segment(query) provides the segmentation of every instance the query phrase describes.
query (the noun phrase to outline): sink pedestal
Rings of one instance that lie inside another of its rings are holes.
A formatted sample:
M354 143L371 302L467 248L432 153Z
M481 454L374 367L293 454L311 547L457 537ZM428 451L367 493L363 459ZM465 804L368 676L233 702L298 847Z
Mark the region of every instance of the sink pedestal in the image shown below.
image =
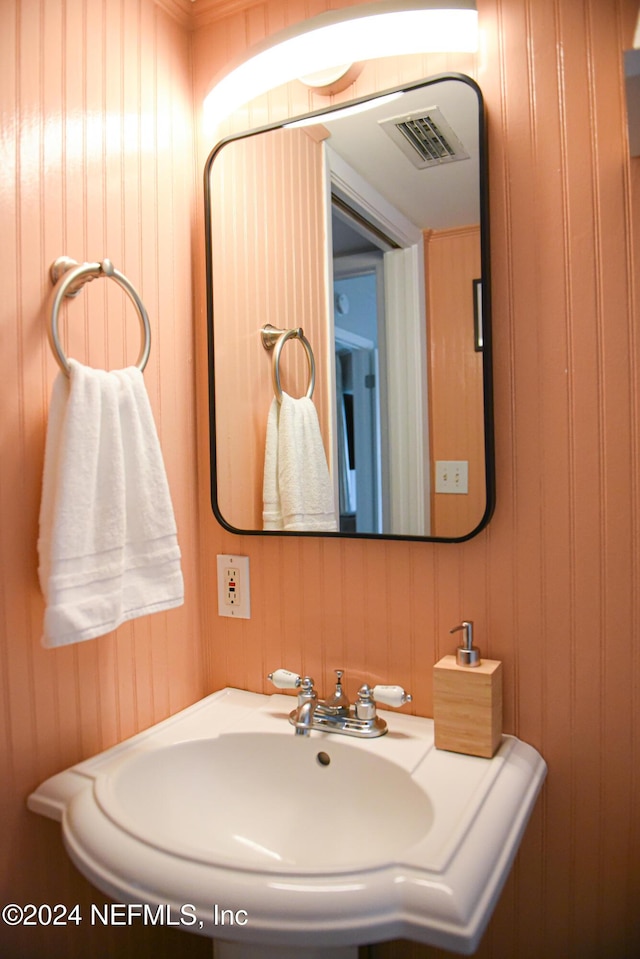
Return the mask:
M306 946L302 949L298 947L291 948L275 946L262 946L214 940L213 959L298 959L302 956L306 959L358 959L358 947L320 948L311 948Z

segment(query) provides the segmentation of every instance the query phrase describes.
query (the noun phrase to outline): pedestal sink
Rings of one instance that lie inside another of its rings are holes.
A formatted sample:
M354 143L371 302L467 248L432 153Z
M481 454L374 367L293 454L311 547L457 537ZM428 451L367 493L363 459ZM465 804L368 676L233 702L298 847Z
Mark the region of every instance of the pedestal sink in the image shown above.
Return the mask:
M403 937L468 954L475 951L509 869L547 769L535 749L508 735L491 761L435 750L432 720L386 712L390 733L376 740L357 740L314 732L308 738L295 736L287 720L292 698L225 689L129 740L46 781L28 798L29 809L61 822L66 849L79 871L123 908L134 909L133 921L143 921L146 912L190 932L239 943L302 948L312 940L315 947L349 946Z

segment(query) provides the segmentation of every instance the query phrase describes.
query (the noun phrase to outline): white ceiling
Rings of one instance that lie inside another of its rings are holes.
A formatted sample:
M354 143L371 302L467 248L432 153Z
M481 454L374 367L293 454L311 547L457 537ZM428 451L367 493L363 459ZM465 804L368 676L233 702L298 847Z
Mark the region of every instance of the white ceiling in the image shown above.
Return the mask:
M448 78L404 93L401 98L361 113L334 120L322 118L322 122L330 131L329 145L375 189L420 229L445 229L478 223L480 218L479 181L478 99L475 90L465 82ZM379 124L379 120L406 115L416 110L437 106L469 154L470 158L417 170Z

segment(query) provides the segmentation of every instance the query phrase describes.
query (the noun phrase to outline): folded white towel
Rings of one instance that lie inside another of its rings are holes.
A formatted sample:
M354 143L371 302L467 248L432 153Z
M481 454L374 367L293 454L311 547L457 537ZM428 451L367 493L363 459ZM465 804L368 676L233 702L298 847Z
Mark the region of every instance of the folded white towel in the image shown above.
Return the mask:
M274 399L271 405L267 425L263 494L263 526L265 530L310 531L333 531L337 529L333 488L328 468L316 410L312 401L306 397L295 399L283 392L281 405Z
M54 383L47 430L38 546L40 583L46 604L42 642L47 647L60 646L104 635L127 620L183 604L184 591L174 515L159 442L142 374L136 367L113 372L92 369L70 359L71 378L60 373Z

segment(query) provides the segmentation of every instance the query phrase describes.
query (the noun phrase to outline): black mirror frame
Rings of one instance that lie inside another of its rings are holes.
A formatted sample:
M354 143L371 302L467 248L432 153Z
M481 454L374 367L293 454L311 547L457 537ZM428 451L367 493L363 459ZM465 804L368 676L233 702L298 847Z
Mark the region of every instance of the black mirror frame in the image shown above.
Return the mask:
M489 209L488 148L486 113L482 91L474 79L462 73L442 73L337 105L336 110L395 92L405 92L446 80L457 80L468 84L476 93L478 100L481 266L482 279L481 294L483 348L482 349L486 507L479 524L468 533L459 537L417 536L402 534L342 532L270 531L254 529L239 529L229 524L220 512L217 496L217 461L215 423L214 339L213 282L211 238L212 209L211 205L210 170L216 156L227 143L257 135L280 128L297 117L227 137L218 142L207 158L204 170L204 206L208 351L210 466L210 494L213 513L220 524L225 530L238 535L320 537L349 539L398 540L410 542L461 543L473 538L487 526L494 512L496 499L494 415L493 395L492 328ZM307 116L326 116L327 110L319 110Z

